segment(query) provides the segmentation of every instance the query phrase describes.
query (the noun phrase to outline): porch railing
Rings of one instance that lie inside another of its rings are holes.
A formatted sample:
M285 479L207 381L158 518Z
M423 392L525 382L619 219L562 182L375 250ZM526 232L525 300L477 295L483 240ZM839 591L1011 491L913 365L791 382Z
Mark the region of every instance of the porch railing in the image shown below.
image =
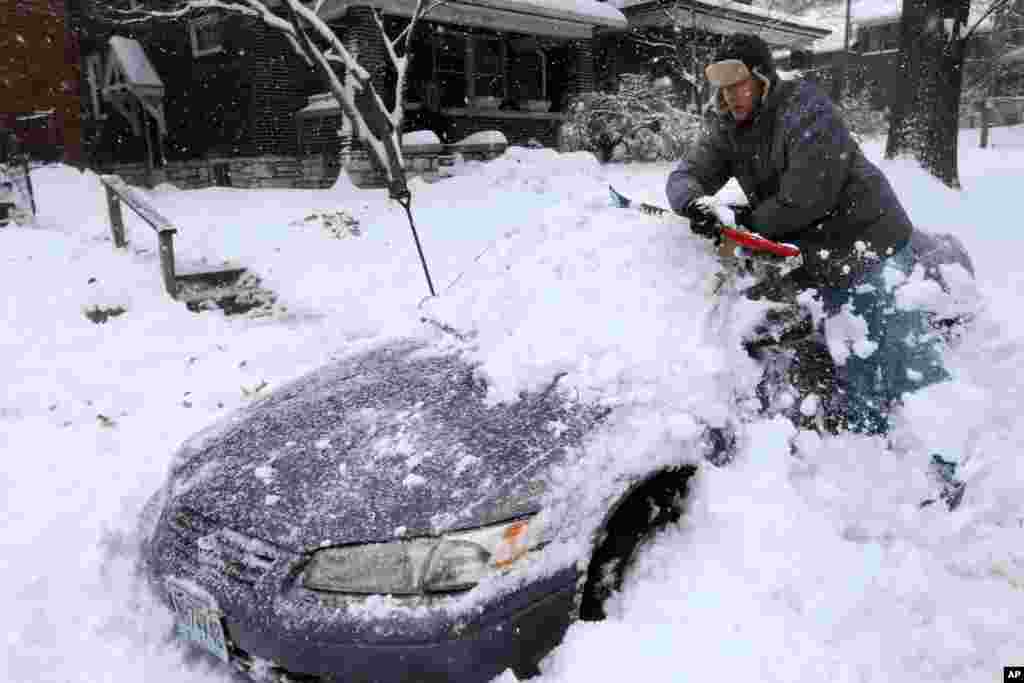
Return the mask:
M105 188L112 235L115 247L122 248L127 245L121 203L126 204L130 208L157 233L162 277L165 288L172 299L177 299L178 287L175 270L175 261L173 240L177 229L133 188L128 185L117 175L101 175L100 179Z

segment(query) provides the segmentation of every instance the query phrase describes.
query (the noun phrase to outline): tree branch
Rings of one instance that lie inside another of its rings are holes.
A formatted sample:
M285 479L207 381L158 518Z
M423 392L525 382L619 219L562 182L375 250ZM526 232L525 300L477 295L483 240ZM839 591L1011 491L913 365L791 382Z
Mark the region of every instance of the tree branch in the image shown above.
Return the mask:
M1010 0L998 0L992 3L973 26L967 31L961 39L965 44L976 31L981 24L992 14L1008 5Z

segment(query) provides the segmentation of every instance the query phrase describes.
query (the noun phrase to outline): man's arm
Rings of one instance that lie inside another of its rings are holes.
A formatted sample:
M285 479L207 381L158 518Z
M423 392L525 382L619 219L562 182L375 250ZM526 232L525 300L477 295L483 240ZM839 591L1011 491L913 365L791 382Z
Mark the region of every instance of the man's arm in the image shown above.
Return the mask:
M703 136L672 172L667 180L666 191L670 207L678 214L683 215L686 207L691 201L705 195L712 195L724 186L730 177L727 148L721 132L717 127Z
M752 214L752 223L756 231L770 238L778 238L807 227L823 218L837 206L840 193L847 179L855 150L855 146L848 130L830 102L823 96L819 95L809 100L798 97L790 105L784 116L783 136L788 164L780 179L779 190L775 196L765 199Z

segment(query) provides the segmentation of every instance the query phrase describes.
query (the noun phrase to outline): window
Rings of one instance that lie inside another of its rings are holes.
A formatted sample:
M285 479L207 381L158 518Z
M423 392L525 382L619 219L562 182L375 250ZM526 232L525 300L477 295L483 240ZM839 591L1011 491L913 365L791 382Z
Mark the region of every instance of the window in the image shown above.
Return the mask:
M206 15L190 21L189 28L192 46L193 56L197 57L223 52L223 36L222 23L218 15Z
M547 88L546 77L547 71L546 54L533 42L525 45L526 51L519 51L519 45L513 44L509 62L508 82L511 96L518 101L537 100L544 100L547 96Z
M863 51L868 53L898 50L900 39L900 23L885 24L866 27L861 29L862 34L861 41Z
M419 65L413 60L418 79L424 83L428 80L435 82L441 108L457 108L466 107L471 97L494 97L504 101L508 93L507 74L507 42L503 36L473 34L437 26L430 37L433 60L430 66ZM426 73L432 65L431 75ZM423 96L424 101L429 101L429 97Z
M497 38L477 38L473 41L474 73L474 86L472 95L477 97L488 96L504 99L505 95L505 74L504 41Z
M466 98L470 96L467 79L467 38L464 34L451 32L442 32L437 34L434 46L435 72L440 98L440 107L466 107Z

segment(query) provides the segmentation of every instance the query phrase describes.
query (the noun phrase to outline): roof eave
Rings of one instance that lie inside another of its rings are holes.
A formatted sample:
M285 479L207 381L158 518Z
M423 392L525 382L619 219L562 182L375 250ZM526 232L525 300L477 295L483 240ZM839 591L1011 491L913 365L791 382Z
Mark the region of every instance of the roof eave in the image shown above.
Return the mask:
M670 10L684 12L686 21L693 21L695 16L699 26L717 32L734 32L748 29L770 34L764 36L769 42L781 45L798 46L826 37L833 32L828 28L781 19L745 13L737 9L718 7L698 2L687 7ZM668 21L664 6L657 0L652 0L629 6L623 9L632 26L666 25Z
M623 13L605 3L601 3L603 15L594 15L548 7L530 5L514 0L450 0L435 9L426 19L444 20L446 9L458 11L498 12L515 14L532 17L557 20L588 27L588 31L597 28L609 30L626 30L629 23ZM393 14L410 17L416 6L415 0L327 0L319 15L325 20L329 21L342 17L350 7L364 6L371 7Z

